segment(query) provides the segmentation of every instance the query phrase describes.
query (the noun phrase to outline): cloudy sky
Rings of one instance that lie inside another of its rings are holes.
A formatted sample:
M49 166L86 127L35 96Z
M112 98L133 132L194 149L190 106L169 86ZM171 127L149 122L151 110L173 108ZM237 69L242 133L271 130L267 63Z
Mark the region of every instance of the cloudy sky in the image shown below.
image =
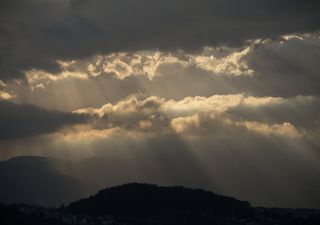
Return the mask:
M188 184L209 189L250 201L255 204L300 207L320 207L320 180L320 4L318 0L210 0L90 0L0 0L0 161L18 156L33 155L55 157L68 160L76 160L94 156L132 159L137 166L147 171L151 164L156 166L171 184L181 184L175 177L182 177ZM203 178L196 179L201 173Z

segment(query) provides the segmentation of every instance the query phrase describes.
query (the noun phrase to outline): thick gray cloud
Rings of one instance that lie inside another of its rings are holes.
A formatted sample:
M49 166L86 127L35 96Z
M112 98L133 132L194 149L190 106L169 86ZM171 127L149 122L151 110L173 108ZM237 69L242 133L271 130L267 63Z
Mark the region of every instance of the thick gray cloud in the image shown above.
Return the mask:
M262 38L271 38L287 33L312 31L319 29L320 21L319 13L320 7L319 1L315 0L305 1L293 0L244 0L240 1L224 0L195 0L191 1L175 0L156 1L142 0L137 1L123 0L102 1L98 0L89 1L81 0L60 0L56 1L48 0L43 1L33 0L3 0L0 6L0 36L1 40L0 49L1 54L0 75L2 79L6 79L20 76L23 70L34 68L39 68L51 71L59 70L56 59L77 59L100 53L105 53L117 51L126 51L142 49L195 49L208 45L238 45L249 39Z
M320 71L320 66L317 59L320 57L320 45L319 34L308 35L286 41L274 41L258 46L252 53L247 55L245 59L248 63L249 67L256 71L257 75L252 79L248 79L241 84L244 90L252 90L252 94L260 95L283 96L290 97L298 95L320 95L319 88L320 78L319 69ZM247 85L243 84L247 81Z
M84 116L74 115L70 113L66 113L55 111L48 111L34 106L28 105L21 105L8 102L4 101L0 101L0 139L9 139L29 137L37 135L46 134L51 133L60 129L67 125L82 123L87 119Z

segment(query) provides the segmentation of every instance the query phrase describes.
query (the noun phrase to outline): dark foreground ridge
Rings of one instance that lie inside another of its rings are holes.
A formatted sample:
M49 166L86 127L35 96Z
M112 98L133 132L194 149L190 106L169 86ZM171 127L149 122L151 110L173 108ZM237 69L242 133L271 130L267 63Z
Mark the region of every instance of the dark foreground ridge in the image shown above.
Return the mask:
M152 214L162 212L201 210L211 210L218 214L240 214L248 210L250 207L249 203L237 200L236 199L215 194L211 192L198 189L191 189L177 186L171 187L164 187L148 184L143 184L134 183L113 187L100 191L95 195L70 204L68 208L70 212L83 214L96 215L110 214L131 215L137 215Z
M258 224L263 225L320 225L320 210L307 209L254 208L247 202L238 200L234 198L218 195L211 192L198 189L193 189L182 187L164 187L148 184L132 183L105 189L90 197L71 203L68 207L52 208L47 208L34 205L22 204L16 204L10 205L0 204L0 224L9 225L63 225L67 224L74 225L78 224L89 225L103 225L112 224L116 225L129 224L135 224L139 225L150 224L183 224L187 225L191 224L250 225Z

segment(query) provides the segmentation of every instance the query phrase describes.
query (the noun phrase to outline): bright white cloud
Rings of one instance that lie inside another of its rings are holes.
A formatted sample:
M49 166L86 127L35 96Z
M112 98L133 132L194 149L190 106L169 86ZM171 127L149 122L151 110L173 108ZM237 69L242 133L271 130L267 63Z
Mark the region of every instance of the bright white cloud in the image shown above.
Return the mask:
M208 48L204 51L211 53L208 55L189 55L190 61L195 63L197 67L215 74L231 75L235 76L246 75L254 75L254 70L250 69L246 62L243 59L243 57L249 54L254 47L250 46L242 50L232 52L223 57L219 57L215 56L216 50L212 48Z
M52 81L56 81L69 78L88 79L88 75L86 73L79 71L75 71L65 70L57 74L52 74L48 72L45 71L32 69L32 70L26 72L26 79L29 85L33 88L38 88L38 87L42 88L47 84Z
M285 122L281 124L269 124L253 121L242 121L240 122L235 122L236 127L237 126L242 126L246 128L250 131L262 134L262 135L271 136L282 136L296 138L301 137L302 135L293 125L287 122Z
M15 98L15 97L16 96L11 93L5 91L1 91L0 89L0 101L1 99L4 100L9 100Z

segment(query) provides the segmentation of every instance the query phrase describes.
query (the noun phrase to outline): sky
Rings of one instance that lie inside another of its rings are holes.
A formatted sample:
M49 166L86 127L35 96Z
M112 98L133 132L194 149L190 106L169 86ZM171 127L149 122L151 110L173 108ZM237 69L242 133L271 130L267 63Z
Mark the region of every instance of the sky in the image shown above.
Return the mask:
M94 157L109 157L130 160L140 169L142 178L151 167L160 172L152 181L172 184L185 184L196 187L201 187L247 200L254 204L291 207L320 207L320 176L320 4L318 0L303 1L299 0L145 0L0 0L0 161L19 156L42 156L74 161Z

